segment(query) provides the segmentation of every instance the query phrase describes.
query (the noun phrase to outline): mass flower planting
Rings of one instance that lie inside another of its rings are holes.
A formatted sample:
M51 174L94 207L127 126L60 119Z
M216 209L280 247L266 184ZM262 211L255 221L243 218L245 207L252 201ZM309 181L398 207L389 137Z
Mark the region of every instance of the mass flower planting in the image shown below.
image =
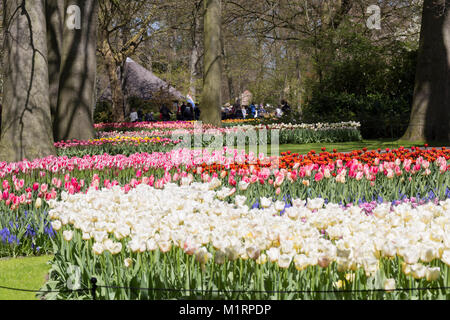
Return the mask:
M118 134L107 138L102 138L84 141L73 140L54 143L59 155L71 157L81 157L85 155L99 155L103 154L116 155L116 154L129 155L142 152L159 152L168 151L174 148L179 142L179 141L166 138L162 138L158 136L149 137L127 136Z
M168 152L140 153L126 155L86 155L82 157L50 157L16 163L0 163L0 212L0 255L10 256L60 252L64 248L60 242L64 231L72 232L75 240L78 230L66 224L62 229L52 223L49 202L58 201L65 203L69 196L80 196L80 206L89 189L107 193L112 192L125 199L129 194L147 192L142 190L158 190L158 195L173 193L173 199L184 204L190 201L180 201L176 189L187 190L191 187L195 190L215 186L214 198L219 204L208 202L218 208L230 208L238 204L244 215L248 210L264 216L265 212L274 213L281 219L287 219L299 202L311 199L308 203L322 203L325 207L334 206L346 212L358 212L363 216L382 218L378 208L389 206L393 208L409 205L413 209L434 207L441 208L450 195L449 150L445 148L419 148L391 150L356 150L350 153L329 152L324 149L303 155L287 152L277 156L268 157L225 148L219 151L179 149ZM215 291L209 288L209 297L213 297L218 289L230 290L237 277L248 280L251 268L268 268L261 274L279 274L276 264L268 263L263 267L249 260L250 265L242 260L236 260L218 269L215 263L206 265L222 272L242 268L248 271L233 274L234 278L221 278L229 283L220 287L213 281ZM338 277L336 260L329 265L334 269L310 268L292 279L303 284L315 274L323 271L321 281L311 288L317 289L325 283L327 273L335 274L326 288L349 288L346 279ZM172 269L173 264L157 264L160 274L149 283L142 270L134 274L133 286L154 285L167 286L172 273L178 276L178 270L183 274L187 269ZM136 267L138 259L174 259L185 254L173 245L173 250L160 257L157 250L147 256L131 255L123 258ZM87 255L82 259L104 259L107 266L111 261L123 269L124 274L132 269L126 268L123 261L106 259L92 253L89 242L79 242L84 247ZM266 276L260 291L281 288L288 289L287 280L277 279L274 283L272 276ZM380 263L393 272L401 265L400 257L390 260L380 258ZM181 279L192 284L180 288L200 289L202 281L197 278ZM137 298L152 297L167 297L148 292L149 296L128 292L129 297ZM239 296L221 293L221 297L246 298L258 298L252 294ZM103 292L103 297L110 298L114 295L126 297L123 292L107 292ZM343 292L335 295L313 296L317 298L343 298ZM196 259L191 256L188 264L183 266L194 270ZM257 288L255 284L242 282L242 289ZM283 298L297 297L314 298L307 295L284 295ZM66 257L64 265L73 264L73 257ZM397 287L404 287L403 278L395 282ZM215 256L216 252L207 244L208 253ZM164 208L167 204L159 199L158 205ZM323 235L327 239L332 229L327 230ZM195 276L202 278L199 267ZM363 283L368 289L372 280ZM391 285L394 278L386 278ZM270 248L263 252L268 257ZM315 221L310 216L306 221ZM374 289L381 283L373 284ZM154 219L164 219L161 215ZM121 244L126 249L127 242ZM152 260L142 260L148 264ZM120 274L110 273L121 278ZM295 268L293 263L289 268Z
M246 299L274 298L279 299L361 299L400 298L449 299L448 292L431 290L434 286L450 286L449 268L450 262L450 200L419 205L408 202L393 204L386 202L374 205L369 213L357 205L342 205L326 202L322 199L293 199L291 204L267 198L251 199L260 201L261 208L249 208L247 196L236 196L232 203L220 200L237 192L226 188L216 179L209 183L194 183L182 186L170 183L161 190L143 184L128 192L117 186L110 189L96 190L92 188L85 194L70 195L64 191L60 201L49 200L51 224L58 232L54 242L57 251L46 289L57 290L65 287L71 268L78 268L81 286L88 287L90 277L97 277L99 286L155 288L165 288L169 290L123 290L115 288L102 288L99 296L103 299L163 299L192 297ZM52 298L89 298L89 294L73 293ZM401 292L392 290L407 287L431 288L428 290ZM355 296L338 290L360 290ZM387 289L387 292L365 292L366 289ZM334 293L320 293L327 290Z
M234 137L245 136L248 138L243 142L244 144L271 143L273 132L276 132L277 138L277 143L285 144L292 143L304 143L339 142L358 141L363 140L359 131L360 124L356 122L346 122L326 124L321 123L313 124L289 124L251 125L247 124L241 125L228 126L221 128L217 128L197 122L166 122L162 123L134 123L100 124L96 126L99 136L103 138L108 137L114 137L122 133L127 136L136 137L151 137L155 136L179 138L188 135L191 140L189 146L195 146L199 135L206 138L200 141L200 147L207 147L214 137L217 141L217 136L221 136L222 140L221 147L227 144L227 137Z

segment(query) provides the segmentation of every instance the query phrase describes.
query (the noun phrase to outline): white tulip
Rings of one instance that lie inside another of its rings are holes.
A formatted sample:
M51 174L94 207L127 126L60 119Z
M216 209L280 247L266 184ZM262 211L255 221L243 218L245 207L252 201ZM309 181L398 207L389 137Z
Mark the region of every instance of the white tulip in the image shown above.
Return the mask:
M256 259L256 263L261 265L266 263L267 261L267 255L263 253L264 254L262 254Z
M71 231L67 230L63 232L63 237L66 241L70 242L72 240L73 236L73 231Z
M242 207L244 206L247 199L245 196L239 196L239 195L235 197L235 203L238 207Z
M260 249L255 246L251 246L246 249L247 254L249 258L254 260L258 259L261 253Z
M431 247L424 247L421 252L421 256L420 260L421 260L424 262L428 263L434 260L436 256L436 254L435 250Z
M274 206L276 211L280 212L284 210L285 208L285 203L281 201L276 201Z
M55 220L51 222L51 224L52 228L56 231L59 231L61 229L62 225L61 221L57 220Z
M272 200L268 198L262 197L260 200L260 204L262 208L269 208L272 204Z
M299 199L295 199L291 202L293 202L293 206L298 208L305 207L306 205L306 201L304 200Z
M160 241L159 243L159 247L161 251L161 252L166 253L166 252L170 251L171 247L172 247L172 243L169 241ZM142 250L141 248L141 252L143 252ZM145 252L145 249L144 250Z
M440 269L439 267L436 267L432 268L427 268L426 273L426 277L427 281L431 282L432 281L436 281L439 279L440 275Z
M39 196L36 200L35 204L35 208L37 208L37 209L41 207L42 203L41 197L40 199Z
M386 279L384 282L384 289L387 291L392 291L396 289L396 283L395 279L389 278L391 279Z
M310 265L309 260L307 256L303 254L299 254L301 255L296 255L294 258L294 263L297 270L301 271L305 269Z
M221 265L225 263L226 254L222 251L221 250L217 250L215 253L214 262L217 264Z
M243 191L247 190L250 184L251 183L246 182L242 180L241 180L238 185L239 189L242 191Z
M221 186L222 182L217 178L213 178L210 183L209 186L209 190L214 190Z
M280 250L277 248L271 247L266 253L268 257L269 261L274 262L278 261L278 260L280 256Z
M426 277L427 268L424 265L420 264L413 264L415 265L411 265L411 272L412 276L416 279L422 279Z
M325 200L320 198L315 198L317 199L308 199L307 205L306 205L308 209L312 210L321 209L323 207Z
M149 251L155 251L158 247L157 243L156 243L155 239L151 238L146 241L146 249Z
M124 261L124 266L127 268L131 267L133 263L133 260L130 258L126 258Z
M93 231L91 234L95 241L100 243L106 240L108 236L107 232L105 231Z
M292 260L292 256L288 254L283 254L279 257L278 262L278 266L285 269L289 268L290 264Z
M403 257L406 263L411 264L415 264L418 262L420 255L420 254L415 248L411 248L413 249L407 250L408 251L404 252Z
M92 249L94 253L94 254L99 255L101 255L104 251L104 247L102 243L95 242L92 248Z
M225 250L225 252L227 256L228 260L233 261L235 261L238 257L239 255L238 248L233 246L234 247L227 247Z
M450 266L450 249L447 249L443 251L441 260L448 266Z
M90 240L91 238L91 237L90 233L83 233L82 235L82 239L86 241Z
M203 265L207 263L212 257L212 256L207 250L205 247L202 247L195 252L196 261Z

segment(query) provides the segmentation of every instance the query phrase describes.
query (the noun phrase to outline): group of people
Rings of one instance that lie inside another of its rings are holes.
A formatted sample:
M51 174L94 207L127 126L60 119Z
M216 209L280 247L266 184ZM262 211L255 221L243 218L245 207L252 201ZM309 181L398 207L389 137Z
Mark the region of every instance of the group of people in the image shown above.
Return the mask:
M240 105L238 101L233 105L228 104L222 107L222 120L233 119L252 119L261 118L265 116L272 107L268 103L265 107L264 104L259 104L251 103L251 105L247 106ZM291 108L286 100L282 100L281 105L276 108L275 115L279 118L286 114L290 114Z
M228 104L222 107L222 120L233 119L242 119L259 118L264 116L267 112L263 104L260 105L252 103L250 106L242 106L238 102L233 105Z
M278 106L276 110L276 117L280 118L284 116L285 115L289 115L291 111L291 108L287 102L288 101L282 100L281 102L281 106Z
M191 121L200 119L200 110L198 104L194 104L188 103L183 102L181 105L176 101L172 110L165 104L161 104L160 110L159 121L171 121L171 117L175 112L177 121ZM142 122L144 121L149 122L153 122L157 121L154 116L153 112L147 113L145 115L140 107L137 111L134 107L130 114L130 121L134 123L135 122Z
M176 119L179 121L188 121L199 120L201 112L198 104L187 103L183 102L180 106L177 102L176 107Z
M138 111L135 111L137 110L133 108L131 113L130 114L130 120L132 123L139 122L144 122L142 121L149 122L154 122L156 121L154 117L153 112L147 113L144 114L142 110L143 109L138 109Z
M233 119L255 119L264 117L268 113L267 109L273 108L269 105L257 104L253 103L249 106L242 106L237 102L233 105L228 104L222 107L222 120ZM175 112L177 121L191 121L200 119L200 110L198 104L184 102L180 105L177 101L174 105L174 111L173 113L166 104L163 104L160 109L160 121L170 121L171 115ZM133 108L130 117L131 122L140 122L144 121L148 122L152 122L156 121L152 112L144 114L141 108L137 111ZM280 105L275 109L275 116L279 118L290 114L291 108L286 100L282 100Z

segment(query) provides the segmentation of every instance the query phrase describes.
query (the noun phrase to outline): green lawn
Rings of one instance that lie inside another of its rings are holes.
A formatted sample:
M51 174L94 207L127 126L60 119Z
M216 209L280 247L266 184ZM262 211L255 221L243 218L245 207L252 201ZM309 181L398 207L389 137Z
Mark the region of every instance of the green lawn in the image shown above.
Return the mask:
M363 141L336 143L323 143L301 144L285 144L279 146L279 153L289 151L294 153L305 154L314 149L317 152L321 152L321 148L324 147L331 153L334 148L339 152L350 152L354 150L360 150L365 147L369 150L375 150L379 148L384 150L388 148L392 149L402 147L409 148L413 146L424 147L424 142L395 141L391 140L363 140ZM448 143L429 143L429 147L437 147L448 146ZM267 148L267 154L271 155L271 147L270 144ZM249 152L249 147L247 146L245 151Z
M50 269L50 265L46 263L53 257L49 256L42 256L38 257L15 258L7 259L0 259L0 286L34 290L40 290L44 284L46 275ZM0 300L36 300L35 293L7 290L0 287Z
M321 152L321 148L324 147L331 153L334 148L339 152L350 152L354 150L360 150L365 147L369 150L375 150L379 148L384 149L388 148L392 149L402 147L409 148L415 146L423 147L425 143L421 142L398 141L386 140L365 140L361 141L354 142L336 143L319 143L300 145L296 144L292 145L280 145L280 152L290 151L296 153L305 154L314 149L317 152ZM438 145L430 143L429 145L439 147L445 146L445 144Z

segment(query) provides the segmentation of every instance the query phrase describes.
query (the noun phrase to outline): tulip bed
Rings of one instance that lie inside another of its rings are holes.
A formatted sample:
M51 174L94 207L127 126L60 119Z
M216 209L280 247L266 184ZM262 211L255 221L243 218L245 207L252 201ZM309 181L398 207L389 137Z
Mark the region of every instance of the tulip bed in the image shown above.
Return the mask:
M217 128L210 126L204 126L194 122L188 122L146 123L141 123L100 124L96 125L99 137L104 138L116 137L118 135L124 135L130 137L153 137L155 136L176 138L177 140L189 135L190 140L185 142L185 147L194 147L200 135L201 136L200 147L208 147L212 141L216 141L220 138L220 147L222 147L227 143L227 139L232 139L233 143L239 142L239 138L244 139L242 143L246 145L262 143L270 143L272 140L272 133L276 130L278 143L282 144L325 143L340 142L361 141L362 137L359 131L360 124L355 122L348 122L325 124L320 123L314 124L303 124L295 125L291 124L249 125L248 124L240 125L227 126L223 128Z
M219 200L218 181L181 186L169 183L162 191L146 185L141 185L127 193L117 187L97 191L92 189L86 194L69 195L64 193L61 201L50 201L52 225L58 234L55 244L57 251L45 290L64 289L70 275L69 268L77 267L81 287L89 287L90 277L96 277L101 288L99 294L101 299L166 299L196 297L211 299L388 299L416 298L425 299L448 299L450 294L444 290L423 290L416 292L396 292L394 288L428 288L450 286L450 200L414 206L410 201L397 205L385 203L374 206L370 214L357 205L343 206L330 203L324 205L324 199L293 200L292 205L266 198L261 198L262 208L248 209L245 196L236 196L233 204ZM90 299L90 294L57 294L50 297L66 299ZM346 293L338 290L366 290L383 288L389 291ZM120 289L116 287L141 288L165 288L169 291ZM337 291L332 294L320 291Z
M132 154L144 152L163 152L171 150L175 148L179 141L166 138L160 138L159 136L147 137L132 137L119 134L108 138L102 138L85 141L72 140L55 143L59 156L76 157L81 157L85 155L99 155L103 154L116 155L124 155L128 156Z
M0 209L2 213L0 221L0 251L3 256L28 254L38 249L45 253L51 246L50 240L53 233L45 218L48 207L46 201L59 198L62 191L72 194L85 192L89 187L100 188L111 188L118 185L127 191L141 184L162 188L169 182L184 184L192 182L208 182L217 177L224 186L246 196L248 206L259 206L258 201L261 197L271 197L288 202L296 198L302 199L320 197L330 202L346 204L359 203L371 206L375 202L394 201L412 197L419 203L437 199L443 200L449 197L449 150L398 149L385 153L361 150L348 154L310 151L307 155L284 153L280 158L249 155L225 148L222 152L212 152L197 150L175 150L165 153L135 154L128 157L121 155L100 155L69 158L65 156L40 159L10 164L0 163L1 192ZM25 241L24 234L31 236L29 241ZM279 164L278 171L272 167ZM232 196L228 201L235 201ZM32 227L33 232L27 232Z
M168 139L157 130L173 132L180 123L175 123L170 127L153 128L158 135L153 137L150 131L123 133L86 142L73 141L56 144L61 155L17 163L0 163L0 257L54 253L51 276L44 290L64 289L74 267L79 267L83 286L89 286L89 277L96 276L100 285L172 289L168 291L102 289L97 293L104 299L186 298L289 299L310 299L449 298L447 291L427 290L412 292L265 293L272 291L367 289L448 286L449 245L450 149L437 149L357 150L346 154L324 149L303 155L288 152L269 157L226 148L214 151L182 149L171 150L181 141ZM89 298L88 294L49 295L45 298ZM218 243L216 239L229 239L230 243Z

